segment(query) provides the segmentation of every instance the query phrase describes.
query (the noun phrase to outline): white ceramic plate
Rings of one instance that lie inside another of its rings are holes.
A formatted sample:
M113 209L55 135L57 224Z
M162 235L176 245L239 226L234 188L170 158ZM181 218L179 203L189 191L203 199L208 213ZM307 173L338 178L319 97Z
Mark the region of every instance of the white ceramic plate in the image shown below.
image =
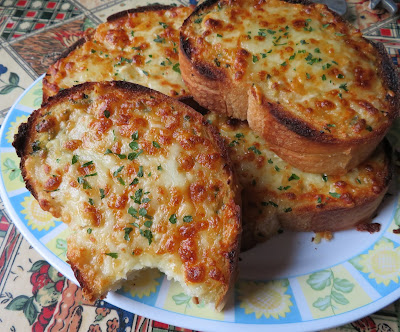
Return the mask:
M370 234L365 232L347 231L336 233L333 240L316 245L311 241L313 234L285 232L266 243L241 255L240 276L226 309L220 314L202 304L196 305L183 292L177 283L168 281L165 276L154 270L146 271L133 289L128 283L121 291L110 294L106 300L126 310L166 323L198 330L228 331L295 331L318 330L348 323L378 310L400 297L400 236L392 232L400 226L400 214L398 210L399 196L397 193L386 198L374 221L382 225L380 233ZM42 76L30 86L14 104L3 123L0 133L0 192L7 211L24 236L40 254L69 279L76 281L69 266L65 262L67 227L47 213L42 211L37 203L26 189L19 172L19 160L11 143L18 127L41 102ZM400 131L398 124L390 136L396 145Z

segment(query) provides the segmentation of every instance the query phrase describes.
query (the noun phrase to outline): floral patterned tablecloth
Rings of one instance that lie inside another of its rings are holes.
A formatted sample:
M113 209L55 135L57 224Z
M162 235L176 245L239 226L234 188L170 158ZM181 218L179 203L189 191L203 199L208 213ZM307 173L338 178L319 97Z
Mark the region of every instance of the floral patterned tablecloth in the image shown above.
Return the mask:
M83 299L81 289L66 278L46 262L23 238L10 219L0 200L0 331L181 331L185 329L150 320L118 308L103 301L99 301L92 305ZM16 99L33 81L46 71L63 50L77 40L87 28L94 27L105 20L110 14L139 5L148 4L144 1L97 0L0 0L0 124ZM348 0L347 19L360 28L368 38L383 40L395 64L400 66L400 45L398 40L400 36L399 17L389 17L388 13L380 9L373 11L368 8L369 1L361 0ZM400 300L374 314L330 331L400 331ZM47 218L37 205L27 202L26 211L31 217L32 227L39 231L49 226ZM18 165L10 159L6 159L1 166L4 172L13 180L20 176ZM61 242L56 244L61 251L66 251L66 243ZM42 96L38 93L34 104L40 106ZM185 297L181 302L191 305ZM188 4L189 1L182 1L177 4Z

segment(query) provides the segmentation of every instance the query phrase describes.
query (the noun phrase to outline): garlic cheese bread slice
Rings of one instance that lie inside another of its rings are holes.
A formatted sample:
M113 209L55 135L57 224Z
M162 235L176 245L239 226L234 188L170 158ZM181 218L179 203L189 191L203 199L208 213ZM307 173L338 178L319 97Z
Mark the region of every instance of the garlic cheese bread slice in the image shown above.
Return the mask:
M107 22L101 24L95 29L88 30L84 37L64 52L59 59L49 68L43 81L43 102L60 90L71 87L84 82L122 80L143 85L177 98L188 97L188 92L182 81L178 59L179 29L184 20L193 11L193 6L187 7L178 7L162 5L150 5L120 12L108 17Z
M116 289L127 279L132 279L140 269L157 268L180 283L188 294L215 305L218 310L223 307L229 287L235 280L241 228L240 222L239 193L223 143L214 127L205 122L202 116L184 104L153 90L127 82L115 81L99 83L86 83L62 91L31 115L27 123L21 125L15 138L14 145L21 160L22 173L27 186L42 208L67 223L72 232L68 240L68 260L88 299L93 300L104 297L108 291Z
M292 166L271 151L264 139L251 130L248 123L211 113L206 115L207 120L217 127L228 145L231 158L239 181L243 189L242 197L243 205L243 229L242 248L248 248L273 236L280 228L295 231L333 232L357 227L361 224L367 224L364 228L368 229L368 225L387 191L389 185L393 175L393 167L391 159L391 150L386 141L379 145L377 150L364 162L344 175L331 175L306 173Z
M368 158L388 131L394 119L398 116L400 100L400 87L395 67L382 45L375 45L363 38L361 32L323 5L303 0L208 0L199 5L182 26L180 40L180 65L184 81L195 99L203 106L213 111L247 121L250 127L264 137L274 152L295 167L311 173L344 174Z

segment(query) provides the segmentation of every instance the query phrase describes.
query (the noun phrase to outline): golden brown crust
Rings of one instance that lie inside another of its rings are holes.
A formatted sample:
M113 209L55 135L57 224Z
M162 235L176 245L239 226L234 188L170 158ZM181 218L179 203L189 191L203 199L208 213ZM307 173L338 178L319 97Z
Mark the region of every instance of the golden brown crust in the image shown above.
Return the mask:
M285 1L298 7L301 3L303 17L281 17L282 21L257 17L257 23L248 23L256 19L251 15L266 3L276 6L279 1L270 1L259 3L248 1L212 1L203 2L185 21L180 31L180 58L183 79L196 100L202 105L213 111L241 119L247 119L251 127L264 137L274 151L287 161L304 171L331 174L343 174L356 166L371 154L385 135L399 111L400 90L395 68L382 45L376 45L362 38L359 32L335 13L328 10L326 6L318 5L305 1ZM333 34L331 46L336 42L356 53L360 61L355 60L350 67L341 66L327 55L337 52L333 47L329 50L311 34L326 30L324 39ZM273 42L273 46L262 47L266 41L279 35L282 43ZM300 34L304 27L304 40L298 40L294 33ZM232 36L231 26L244 31ZM269 7L260 9L257 15L262 15ZM380 104L375 104L371 95L375 95ZM319 89L326 82L331 82L330 86ZM309 82L318 88L314 93ZM309 91L312 102L305 98ZM305 99L304 106L296 100ZM295 93L286 93L295 87ZM275 75L280 79L270 81ZM329 158L335 158L335 163L330 162ZM370 82L378 82L382 85L374 85ZM329 58L333 62L324 64ZM255 72L248 68L259 68ZM282 13L286 9L282 3ZM342 40L336 36L345 36ZM246 20L246 28L242 20Z
M115 287L134 270L147 267L156 267L181 282L187 292L214 304L219 311L225 304L227 293L236 279L241 228L240 221L240 198L239 189L225 145L217 130L198 113L187 106L158 92L136 84L120 81L98 83L88 82L60 92L32 114L27 124L21 125L13 143L21 160L21 169L27 186L43 208L58 216L71 227L72 235L68 241L68 260L89 301L93 301ZM190 182L175 174L176 185L167 187L163 184L171 179L172 165L185 155L192 164L182 174L202 174ZM138 143L145 158L141 159L132 152L132 159L122 148L138 151ZM114 157L115 165L103 166L97 157L107 160ZM54 160L59 152L53 147L64 146L62 157ZM88 151L93 161L86 162L83 157ZM111 141L113 152L103 152ZM87 129L80 128L88 115ZM149 129L146 124L152 120L156 126ZM80 200L72 203L78 189ZM126 125L136 124L140 126L127 130ZM81 144L70 143L72 135ZM146 174L139 175L140 167L144 167ZM83 226L89 221L90 232ZM149 145L145 135L159 135L151 136ZM147 158L157 158L149 165ZM114 181L116 174L122 174L118 181ZM74 110L80 120L75 123ZM62 125L63 121L68 121L68 128ZM112 270L107 255L111 255ZM132 207L134 197L138 206ZM149 195L145 202L141 195ZM198 147L200 152L191 155ZM165 128L160 129L160 123L164 123ZM135 197L140 192L139 203ZM106 273L115 272L117 277ZM140 161L146 166L137 166ZM132 120L126 122L128 114ZM120 127L111 125L115 121ZM131 136L135 143L129 143ZM211 211L208 206L215 205ZM175 214L175 221L170 220Z

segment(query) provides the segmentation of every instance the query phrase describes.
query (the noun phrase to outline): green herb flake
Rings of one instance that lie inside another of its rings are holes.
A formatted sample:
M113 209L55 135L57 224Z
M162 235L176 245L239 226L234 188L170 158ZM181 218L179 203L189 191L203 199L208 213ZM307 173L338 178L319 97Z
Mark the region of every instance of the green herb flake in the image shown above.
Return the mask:
M289 176L288 181L297 180L301 179L295 174L293 172L290 177Z
M216 58L214 58L214 62L218 68L219 66L220 68L220 63L218 59Z
M321 78L324 82L326 79L326 77L324 73L321 77Z
M311 77L309 73L306 73L306 78L308 79L312 78Z
M125 185L125 181L120 177L117 178L118 182L122 185Z
M220 34L215 35L220 38L224 37Z
M159 143L155 141L153 141L152 144L154 147L159 148L161 147Z
M335 32L335 35L339 36L342 37L340 36L344 36L346 35L338 32Z
M139 169L137 175L139 177L143 177L144 173L143 170L143 166L139 166Z
M256 154L261 155L261 151L259 150L253 145L254 146L251 146L247 149L250 151L251 151Z
M143 153L143 150L142 149L140 150L139 151L135 153L131 153L128 155L128 159L130 160L134 160L134 159L138 158L139 155Z
M138 219L138 212L135 208L131 207L129 207L127 212L133 217L137 219Z
M274 167L277 172L281 171L280 170L280 169L276 164L275 167Z
M162 169L163 171L161 164L157 166L157 170L161 171Z
M146 238L147 238L149 245L152 243L153 236L151 231L149 230L140 230L140 234Z
M194 23L199 24L202 22L203 18L201 17L199 18L195 20L194 19Z
M274 164L273 163L272 159L268 159L268 163L270 164Z
M93 164L93 161L90 161L85 163L81 166L83 167L87 167Z
M328 180L328 176L326 174L322 174L322 178L324 182L327 182Z
M139 211L139 215L145 217L147 215L147 211L146 208L140 208Z
M344 75L340 74L338 74L337 78L342 79L344 78Z
M135 185L139 183L139 179L137 178L136 178L130 183L130 187L131 185Z
M103 154L105 155L109 154L113 154L113 153L110 149L106 149L105 153Z
M115 259L118 258L118 253L105 253L105 255L109 256Z
M339 84L339 88L345 90L343 91L348 91L347 84L348 83L344 83L340 85Z
M322 25L323 28L326 28L331 24L329 23Z
M165 42L165 38L163 38L158 35L156 35L156 37L153 41L157 43L163 43Z
M92 233L92 229L90 228L88 228L87 231L88 234L91 234Z
M323 203L322 202L322 201L321 197L318 197L317 202L319 204Z
M370 132L374 131L373 130L373 128L369 125L367 125L365 129Z
M314 51L316 53L321 53L319 48L315 48Z
M145 227L149 228L152 226L153 222L150 220L146 220L144 223L144 225Z
M149 76L149 73L146 71L142 70L143 74L147 76Z
M287 65L286 61L280 64L280 65L284 67L285 66Z
M89 198L88 200L89 204L93 206L94 204L94 202L92 198Z
M279 205L272 201L267 202L274 207L276 207L277 209L278 206Z
M72 160L72 162L70 163L74 164L78 162L79 157L77 155L73 155Z
M253 63L255 63L259 61L258 57L255 55L253 55L252 58Z
M289 208L284 209L284 212L287 213L291 212L292 210L293 209L289 207Z
M165 30L168 26L166 23L162 22L158 22Z
M340 193L330 192L329 191L329 195L335 198L340 198L341 196L341 194Z
M115 178L118 174L119 173L121 172L124 167L125 166L121 166L115 171L114 171L113 175Z
M131 240L130 239L130 235L129 237L130 233L134 230L133 229L132 227L128 227L124 228L124 239L127 241Z
M105 193L104 189L100 188L99 190L100 194L100 197L101 199L105 198Z
M180 74L181 74L180 68L180 64L178 63L176 63L172 68L174 71Z
M172 214L169 219L169 220L172 224L176 224L177 220L176 214Z
M188 216L184 216L183 218L183 222L187 222L188 223L193 221L193 217L189 215Z
M109 118L110 116L110 112L107 110L106 109L103 113L106 118Z

